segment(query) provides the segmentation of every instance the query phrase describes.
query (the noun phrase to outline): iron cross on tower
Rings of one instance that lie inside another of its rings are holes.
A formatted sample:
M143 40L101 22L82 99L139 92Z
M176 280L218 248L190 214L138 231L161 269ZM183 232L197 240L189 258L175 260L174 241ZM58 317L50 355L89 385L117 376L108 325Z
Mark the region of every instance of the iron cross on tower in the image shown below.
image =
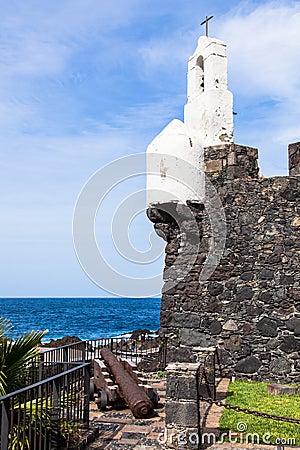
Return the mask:
M209 20L210 20L215 16L206 16L206 19L200 24L201 26L205 24L206 24L206 35L208 38L208 24Z

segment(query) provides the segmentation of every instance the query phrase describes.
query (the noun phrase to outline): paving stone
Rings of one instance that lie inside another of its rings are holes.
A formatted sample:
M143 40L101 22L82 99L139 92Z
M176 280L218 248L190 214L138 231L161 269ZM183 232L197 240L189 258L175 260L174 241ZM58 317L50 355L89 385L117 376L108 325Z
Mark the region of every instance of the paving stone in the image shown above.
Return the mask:
M122 438L119 443L120 444L125 445L129 445L133 446L138 444L139 440L137 437L137 439L131 438L133 439L129 438Z
M107 417L101 417L101 416L96 419L96 422L103 423L109 423L126 424L131 423L131 419L123 419L115 417L105 418Z
M150 432L152 428L149 426L145 426L129 425L125 425L123 429L123 433L127 432L128 433L148 433Z

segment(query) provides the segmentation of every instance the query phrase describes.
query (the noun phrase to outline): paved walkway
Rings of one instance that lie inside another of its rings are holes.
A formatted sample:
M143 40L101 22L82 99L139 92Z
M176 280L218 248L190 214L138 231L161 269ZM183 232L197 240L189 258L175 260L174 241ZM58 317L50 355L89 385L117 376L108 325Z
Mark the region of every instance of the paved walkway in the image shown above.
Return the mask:
M135 419L129 409L123 409L118 411L107 408L107 411L102 412L98 410L95 404L91 402L90 416L92 425L98 427L100 433L98 440L88 447L91 450L101 449L112 450L122 449L125 450L130 449L143 450L156 448L157 449L161 448L160 444L159 437L163 435L165 426L165 413L164 409L165 397L165 381L157 380L149 380L149 382L157 391L160 397L160 401L159 408L155 409L155 415L149 419Z
M222 414L223 408L213 405L209 406L205 403L203 408L205 413L204 420L202 424L203 430L206 433L214 433L218 438L219 434L218 427L219 427L220 419ZM226 396L227 392L230 381L230 379L225 378L218 381L216 392L216 396L217 400L225 401ZM200 405L201 407L201 402Z

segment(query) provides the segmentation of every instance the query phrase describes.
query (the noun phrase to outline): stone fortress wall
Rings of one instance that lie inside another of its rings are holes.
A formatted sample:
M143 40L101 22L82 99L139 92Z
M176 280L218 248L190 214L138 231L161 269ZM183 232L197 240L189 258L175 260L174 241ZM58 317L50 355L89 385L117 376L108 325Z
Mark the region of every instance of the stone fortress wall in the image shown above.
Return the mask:
M221 363L228 373L259 380L300 381L300 175L300 142L289 145L289 177L260 178L257 161L258 153L256 149L232 144L223 144L203 149L206 175L215 187L222 203L226 218L226 245L219 264L208 281L199 282L199 277L206 260L211 236L211 228L205 205L198 202L188 201L187 206L174 202L163 205L156 205L148 207L148 215L158 234L166 240L165 275L165 289L162 294L161 323L160 332L162 339L167 339L169 361L196 362L195 348L217 346L220 350ZM189 216L190 211L196 221L201 239L195 262L186 276L185 269L195 251L193 230ZM169 282L174 282L175 286L168 290Z
M264 179L259 174L257 149L234 144L233 97L228 89L226 45L223 41L206 36L200 36L196 49L188 62L187 85L187 102L184 108L184 121L174 120L152 141L147 150L147 194L148 216L155 225L155 231L167 241L166 251L160 327L161 338L168 340L168 357L170 362L196 362L201 348L216 346L220 349L221 362L228 372L255 379L292 381L300 382L300 200L300 143L290 144L289 149L289 176ZM203 277L210 267L212 275Z

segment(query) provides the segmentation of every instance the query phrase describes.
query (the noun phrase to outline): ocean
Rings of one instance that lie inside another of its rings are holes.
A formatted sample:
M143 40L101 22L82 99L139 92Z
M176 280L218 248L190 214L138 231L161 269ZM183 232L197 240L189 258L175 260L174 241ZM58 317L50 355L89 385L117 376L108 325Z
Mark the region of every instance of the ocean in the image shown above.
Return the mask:
M14 326L13 331L16 336L22 333L34 330L49 330L43 341L45 342L68 335L75 335L82 339L94 339L104 337L118 336L140 328L152 331L157 331L159 327L160 299L156 298L139 299L134 298L21 298L0 298L0 316L10 320Z

